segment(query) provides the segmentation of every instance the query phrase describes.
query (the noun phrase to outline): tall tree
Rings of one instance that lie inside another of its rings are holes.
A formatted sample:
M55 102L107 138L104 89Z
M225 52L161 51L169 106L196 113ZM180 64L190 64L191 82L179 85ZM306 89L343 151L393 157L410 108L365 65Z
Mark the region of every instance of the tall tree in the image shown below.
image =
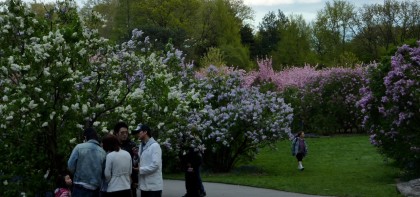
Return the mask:
M310 42L311 31L310 27L306 23L302 16L303 15L292 15L288 18L288 22L286 23L285 28L282 32L283 37L282 41L278 43L276 50L271 54L274 62L277 62L277 65L273 65L273 69L279 70L287 65L292 66L302 66L306 63L310 63L315 64L314 55L311 49Z
M357 33L353 39L352 42L353 47L359 49L354 51L359 58L363 61L368 62L372 60L378 60L380 56L379 51L380 46L379 35L379 29L375 20L376 15L374 9L375 11L375 5L365 5L357 11L356 20L355 30Z
M315 44L318 54L321 58L322 62L321 63L329 64L333 64L338 60L334 59L347 50L346 47L347 43L353 36L350 30L353 24L353 16L355 15L354 6L348 2L341 0L335 0L331 3L327 2L324 9L318 12L316 20L314 24L314 38Z
M261 23L259 24L258 29L259 31L257 36L258 44L258 55L262 57L268 55L277 48L277 46L281 39L281 30L284 29L285 25L288 21L287 18L281 10L278 10L277 15L273 12L271 11L266 14L263 18Z
M206 1L205 4L200 11L200 19L202 23L200 31L201 33L200 37L198 38L202 48L206 50L211 47L216 47L220 49L228 66L233 66L248 69L253 66L250 61L248 48L242 45L240 32L243 22L237 13L241 13L233 5L237 5L228 0L212 0L210 1Z
M256 45L255 37L253 33L253 30L250 24L246 24L242 26L240 31L241 37L241 43L245 46L250 50L250 58L252 59L256 59L256 57L257 53L255 43Z
M385 4L366 5L361 8L355 16L357 22L354 27L356 34L352 41L353 48L354 48L353 52L359 56L364 62L375 61L379 61L382 56L393 50L397 46L420 39L420 13L418 1L406 1L400 2L393 0L388 0L383 3Z

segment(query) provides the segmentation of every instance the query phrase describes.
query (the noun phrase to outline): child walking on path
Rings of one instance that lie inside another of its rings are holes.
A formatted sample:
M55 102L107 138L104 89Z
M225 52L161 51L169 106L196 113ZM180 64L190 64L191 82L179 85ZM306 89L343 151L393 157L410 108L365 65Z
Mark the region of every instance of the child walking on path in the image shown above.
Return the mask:
M295 137L292 142L292 155L296 157L298 161L298 170L304 171L304 168L302 164L303 157L305 157L307 153L307 146L304 137L304 132L302 131L300 131Z

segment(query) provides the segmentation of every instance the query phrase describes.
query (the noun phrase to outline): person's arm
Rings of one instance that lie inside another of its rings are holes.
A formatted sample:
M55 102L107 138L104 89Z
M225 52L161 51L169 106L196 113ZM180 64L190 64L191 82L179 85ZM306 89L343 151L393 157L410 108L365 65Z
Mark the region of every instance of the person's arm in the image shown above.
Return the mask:
M112 158L111 160L110 155L109 153L106 157L105 168L104 172L105 180L108 182L111 178L112 174L111 169L112 171Z
M70 156L67 164L68 166L68 170L72 173L74 174L76 168L78 156L78 145L76 145L76 146L73 150Z
M130 166L129 173L130 175L134 172L133 171L133 159L131 154L129 152L130 158ZM131 178L131 176L130 176L130 180Z
M297 138L295 137L292 142L291 150L292 154L292 156L295 156L297 152L296 147Z
M162 161L161 158L162 152L161 154L161 149L158 143L151 144L149 148L152 150L152 161L150 165L146 166L140 166L139 169L139 174L150 174L158 170L160 167Z

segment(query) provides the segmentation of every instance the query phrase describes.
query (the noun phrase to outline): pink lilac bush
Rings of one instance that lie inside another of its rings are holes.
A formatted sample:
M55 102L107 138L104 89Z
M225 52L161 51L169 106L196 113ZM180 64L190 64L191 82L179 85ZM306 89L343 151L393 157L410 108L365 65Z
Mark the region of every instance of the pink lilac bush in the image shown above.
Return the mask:
M292 87L303 88L309 83L313 80L317 78L321 73L321 72L316 71L315 68L308 65L303 66L302 68L298 67L293 67L282 71L275 74L272 80L273 82L277 87L278 91L281 91L288 87Z
M359 113L355 106L356 101L360 98L358 90L361 86L362 75L364 74L360 66L354 69L348 68L331 68L318 70L314 67L307 65L303 67L296 67L288 68L279 72L272 71L272 61L269 59L258 60L259 70L250 72L246 74L243 86L248 87L254 85L274 84L276 90L284 96L287 103L291 103L294 110L294 129L307 129L313 132L326 132L339 130L346 131L351 131L357 128L360 132L359 123Z
M245 87L249 87L259 82L270 82L276 85L278 91L283 91L285 87L295 86L293 87L303 88L311 80L315 78L319 75L315 68L308 65L302 68L298 67L294 67L286 69L280 72L275 72L272 67L272 59L267 58L258 60L258 71L252 71L248 73L244 76L244 80L243 85Z

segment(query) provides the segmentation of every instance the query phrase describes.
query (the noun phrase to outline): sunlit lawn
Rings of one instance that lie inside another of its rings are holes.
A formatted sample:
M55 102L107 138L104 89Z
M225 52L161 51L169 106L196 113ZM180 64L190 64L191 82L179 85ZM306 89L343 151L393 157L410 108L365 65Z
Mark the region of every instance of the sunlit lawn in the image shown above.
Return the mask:
M277 150L263 149L254 161L248 164L240 166L228 174L215 174L204 172L202 173L204 181L236 184L275 189L285 191L310 194L336 196L379 196L383 197L388 196L400 196L397 191L395 184L399 171L386 161L369 142L368 136L343 136L339 137L306 138L309 148L309 154L304 160L305 171L301 172L297 170L297 164L296 160L290 153L290 141L285 141L277 143ZM182 178L182 175L166 175L165 178Z

